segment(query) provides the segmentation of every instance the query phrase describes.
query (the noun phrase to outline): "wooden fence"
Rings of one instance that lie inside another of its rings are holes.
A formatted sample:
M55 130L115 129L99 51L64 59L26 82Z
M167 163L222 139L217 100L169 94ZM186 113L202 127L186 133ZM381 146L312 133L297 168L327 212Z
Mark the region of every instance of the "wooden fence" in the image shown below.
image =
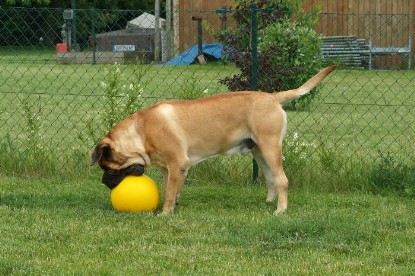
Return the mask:
M315 7L319 7L320 12L318 24L316 30L324 36L335 36L351 35L367 41L372 40L372 46L377 47L408 47L409 36L414 36L415 30L415 0L304 0L303 9L307 12L311 12ZM228 8L235 5L233 0L180 0L179 5L179 51L182 51L194 45L197 40L197 23L191 20L193 16L202 16L203 20L216 29L220 29L222 24L221 15L214 11L225 6ZM393 55L389 56L376 57L374 65L378 65L388 67L406 67L407 57L400 55ZM216 40L204 29L203 36L203 41L210 43ZM411 49L415 48L415 39L412 39Z
M310 12L317 6L320 10L319 19L317 27L317 31L325 36L340 35L352 35L369 42L372 37L372 47L388 47L392 48L407 47L414 49L415 43L413 38L411 42L412 45L408 45L410 36L414 37L415 29L415 1L411 0L308 0L304 2L303 8L306 12ZM407 57L402 55L377 56L374 63L377 67L406 68ZM412 64L414 55L412 53Z
M181 0L179 3L179 39L180 43L179 50L182 51L194 45L197 41L197 22L191 19L194 17L202 17L203 21L207 22L213 29L219 30L222 26L221 15L215 11L224 7L228 8L234 6L234 0L211 0L207 1L203 0ZM203 32L203 41L209 43L216 41L209 32L204 29Z

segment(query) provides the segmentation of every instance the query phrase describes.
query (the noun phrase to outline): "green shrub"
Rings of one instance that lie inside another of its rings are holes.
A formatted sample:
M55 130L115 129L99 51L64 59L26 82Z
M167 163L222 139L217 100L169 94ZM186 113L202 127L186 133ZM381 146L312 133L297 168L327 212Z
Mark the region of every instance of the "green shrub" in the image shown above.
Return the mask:
M263 89L270 92L287 90L301 86L305 82L313 75L317 73L321 66L321 41L317 33L310 27L288 19L284 19L280 21L270 25L260 31L260 38L259 47L262 55L268 59L267 62L272 70L268 70L266 74L259 74L259 81ZM292 109L304 109L308 107L311 101L317 92L315 88L311 93L304 97L291 103Z
M255 89L267 92L281 91L296 88L303 84L308 78L317 73L321 65L321 42L317 33L313 30L316 22L316 12L309 14L302 13L297 5L283 1L273 1L269 0L255 1L261 9L257 11L258 19L258 51L257 65L258 69L257 82L257 87L252 87L254 80L252 68L253 60L251 31L251 23L252 11L250 5L253 1L239 0L232 15L238 26L235 30L223 30L216 33L217 39L223 43L226 49L231 50L229 54L230 58L240 70L241 73L221 79L219 82L226 85L230 91L250 90ZM309 105L316 92L314 90L310 95L290 104L291 109L306 109Z

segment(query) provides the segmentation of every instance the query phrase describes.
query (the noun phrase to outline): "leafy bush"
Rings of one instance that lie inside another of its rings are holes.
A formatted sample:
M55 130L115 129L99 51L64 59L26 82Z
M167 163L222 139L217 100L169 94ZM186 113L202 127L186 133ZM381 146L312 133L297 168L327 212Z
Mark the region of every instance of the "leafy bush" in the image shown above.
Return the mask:
M300 86L319 70L321 66L321 40L315 31L308 26L299 24L288 19L284 19L279 22L273 24L260 31L260 38L259 47L261 52L266 59L270 70L263 69L268 74L259 74L259 80L263 90L268 92L288 90ZM293 102L291 106L294 109L306 109L317 92L317 90L313 90L309 95Z
M258 46L259 50L257 62L258 68L258 90L269 92L280 91L295 88L303 84L308 78L317 73L321 65L321 42L317 34L313 29L316 22L315 12L308 16L297 12L299 7L285 2L266 0L256 2L261 9L258 13ZM216 37L224 44L226 49L231 49L230 56L242 73L222 79L220 83L227 85L230 91L252 90L252 59L251 40L250 28L251 11L250 6L251 1L238 1L236 8L232 15L238 26L236 30L227 30L217 33ZM303 98L293 103L291 107L297 109L303 109L307 107L316 92L307 97Z

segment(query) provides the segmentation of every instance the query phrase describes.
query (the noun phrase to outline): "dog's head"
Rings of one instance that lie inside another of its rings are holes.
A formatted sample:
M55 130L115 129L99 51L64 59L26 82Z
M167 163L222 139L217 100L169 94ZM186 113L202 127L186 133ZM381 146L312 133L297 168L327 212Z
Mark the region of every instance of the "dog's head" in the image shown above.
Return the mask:
M144 165L137 163L136 158L131 158L126 154L121 152L115 147L113 142L109 139L104 138L95 148L91 156L93 164L98 164L104 171L102 179L102 183L111 189L115 188L127 175L132 175L139 176L143 175L144 171Z

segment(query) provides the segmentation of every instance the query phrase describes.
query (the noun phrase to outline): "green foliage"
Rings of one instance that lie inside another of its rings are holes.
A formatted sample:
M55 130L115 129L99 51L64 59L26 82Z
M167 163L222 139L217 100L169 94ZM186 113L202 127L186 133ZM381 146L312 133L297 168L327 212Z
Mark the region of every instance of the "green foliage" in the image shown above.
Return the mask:
M318 35L314 30L317 16L315 12L310 15L301 13L296 3L290 4L283 1L256 1L261 9L257 11L259 36L258 37L258 46L259 50L257 63L258 67L258 89L267 92L281 91L299 87L310 77L319 71L321 64L321 42ZM245 31L251 29L251 21L252 13L250 5L252 1L238 1L235 10L232 15L237 23L237 30L226 30L218 33L217 37L230 49L232 49L231 58L240 69L242 73L220 80L220 83L226 84L231 91L242 90L251 90L253 81L252 68L252 53L250 32ZM317 92L313 90L308 96L291 103L291 109L306 109Z
M298 133L294 133L292 136L288 135L284 138L283 151L284 151L283 158L284 162L287 166L291 166L295 168L299 168L303 167L309 158L309 157L315 150L317 146L314 142L308 143L301 141Z
M53 162L53 156L51 156L43 137L41 136L40 131L42 118L40 116L40 111L35 107L35 103L29 101L29 97L28 97L22 101L23 113L23 118L27 124L26 129L26 135L27 135L25 147L21 148L16 151L17 159L24 164L20 169L20 173L26 173L39 175L52 174L55 170L55 166ZM10 151L13 147L13 143L7 142Z
M130 115L140 109L142 105L141 96L146 85L141 82L141 78L143 77L144 71L140 71L142 74L135 74L136 78L135 80L128 78L123 74L122 70L125 66L115 63L111 68L105 69L106 75L105 80L101 81L100 86L106 99L105 110L105 114L103 114L104 125L109 129L113 127L117 123L129 115Z
M51 2L51 0L38 0L34 1L30 0L5 0L5 2L7 5L14 6L18 5L27 6L46 6L50 4Z
M318 137L317 141L306 142L305 137L300 136L297 132L292 135L287 135L284 141L283 150L284 167L292 185L297 188L302 188L323 191L346 191L357 190L365 193L368 192L376 194L393 194L407 197L411 197L415 196L415 168L413 162L405 162L398 157L388 152L384 153L378 150L379 157L376 162L366 162L353 157L346 157L344 152L335 147L329 146L322 137Z
M25 136L25 144L19 147L11 138L8 133L0 145L0 167L2 170L12 172L17 175L23 176L34 176L43 177L53 175L57 169L55 162L55 157L48 146L44 138L40 132L42 119L40 114L40 110L35 106L36 101L31 101L29 95L21 101L22 111L22 119L25 124L25 133L22 134Z
M292 89L300 86L319 70L321 66L321 41L317 33L309 26L294 22L289 19L282 19L280 22L272 24L260 31L260 38L259 47L264 56L268 56L268 63L271 69L267 71L267 74L259 74L259 82L265 87L266 91L280 91ZM308 107L317 92L316 88L311 93L304 97L291 103L292 109L299 109L303 110Z
M379 193L396 192L403 196L415 196L415 167L409 165L405 163L398 159L388 152L385 153L379 150L378 152L379 156L379 161L371 167L370 174L370 178L372 185L372 191Z
M293 135L289 135L284 139L283 150L284 167L292 189L308 189L316 191L334 192L358 190L366 193L365 187L367 181L363 175L366 168L361 165L361 160L350 158L346 158L341 150L329 147L320 136L317 140L309 140L306 137L295 132Z
M7 30L0 33L0 46L30 46L28 47L43 46L54 47L55 44L62 41L61 33L64 22L62 14L64 10L71 7L70 1L64 3L62 2L56 3L52 0L50 4L45 4L49 0L43 0L38 2L32 1L13 1L14 4L3 5L0 0L0 16L3 30ZM96 5L91 6L91 3L83 3L77 0L77 5L74 13L76 25L72 26L73 35L72 38L76 48L80 50L89 50L92 44L93 28L96 34L117 30L124 29L128 21L132 20L144 12L140 8L142 1L133 1L125 2L123 6L121 1L111 1L112 3L106 5L103 1L96 1ZM26 8L19 8L7 7L10 6L22 6ZM56 7L51 9L43 6ZM27 8L27 6L32 7L38 8ZM108 9L113 7L113 11ZM129 10L125 10L128 6Z
M123 119L137 111L143 106L143 102L142 95L146 88L147 83L144 79L146 72L144 65L142 61L140 61L136 64L121 65L117 63L104 69L105 73L104 79L100 82L99 86L104 97L104 112L98 117L90 118L87 122L87 133L80 132L78 136L79 140L88 147L97 143L100 138L110 129ZM133 67L133 74L128 77L122 72L128 68L126 67Z
M85 157L85 153L89 154L90 150L108 130L121 120L140 109L143 104L142 94L146 88L147 82L144 78L147 72L143 63L138 60L137 64L131 64L125 65L115 64L104 68L104 78L99 85L101 92L101 102L104 107L103 112L85 120L85 129L78 130L77 141L68 152L63 152L47 144L50 138L44 137L44 128L52 127L45 125L46 117L42 110L42 99L28 95L20 103L22 112L21 118L24 123L24 129L20 136L25 136L24 144L20 145L7 134L0 144L0 169L20 175L34 175L43 177L54 175L62 164L58 165L58 155L65 160L65 175L78 174L87 171L87 165L88 161ZM134 73L127 77L122 70L128 70Z
M182 88L177 92L177 96L179 99L186 100L196 99L202 97L208 93L208 89L207 88L203 90L201 89L199 85L200 81L194 76L189 77L191 78L184 79L182 84L181 86Z
M73 2L75 3L77 9L88 9L92 6L96 8L107 9L137 9L150 10L154 9L154 0L127 1L125 0L100 0L98 1L82 0L25 0L6 0L4 1L0 1L0 5L3 2L7 6L14 6L37 7L49 7L70 8ZM164 1L160 1L161 6L165 6Z

